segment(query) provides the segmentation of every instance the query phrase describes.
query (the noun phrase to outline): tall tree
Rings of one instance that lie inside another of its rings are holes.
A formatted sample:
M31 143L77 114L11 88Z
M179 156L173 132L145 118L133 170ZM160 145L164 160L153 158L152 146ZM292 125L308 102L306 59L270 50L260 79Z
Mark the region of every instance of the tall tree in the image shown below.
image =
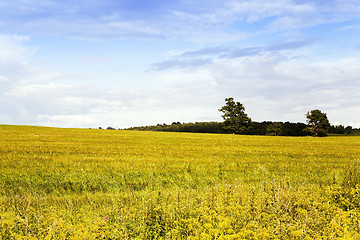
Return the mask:
M317 110L312 110L306 114L308 126L306 129L311 135L320 137L327 136L328 130L330 128L330 124L327 117L326 113L322 113L320 110L316 109Z
M222 116L224 120L223 125L225 126L222 128L228 132L236 134L247 133L250 127L251 123L251 118L249 118L245 112L245 108L240 102L236 102L235 103L234 98L230 97L225 99L226 105L219 109L220 112L224 112Z

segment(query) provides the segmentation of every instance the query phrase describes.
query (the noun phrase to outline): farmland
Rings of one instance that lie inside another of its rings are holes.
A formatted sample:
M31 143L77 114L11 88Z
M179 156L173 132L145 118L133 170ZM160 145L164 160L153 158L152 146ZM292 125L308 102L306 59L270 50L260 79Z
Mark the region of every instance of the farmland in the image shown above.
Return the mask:
M360 136L333 136L324 138L298 137L245 136L235 135L101 130L97 129L69 129L0 125L0 239L89 239L93 238L110 239L360 239Z

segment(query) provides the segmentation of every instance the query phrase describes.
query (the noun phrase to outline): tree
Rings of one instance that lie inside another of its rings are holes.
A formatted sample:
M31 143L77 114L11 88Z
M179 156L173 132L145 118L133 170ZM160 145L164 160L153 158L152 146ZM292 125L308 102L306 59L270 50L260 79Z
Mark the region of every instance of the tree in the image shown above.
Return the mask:
M266 132L267 135L275 136L279 136L282 135L282 123L280 122L276 122L272 123L267 127Z
M345 133L347 134L351 134L352 130L352 127L351 126L347 126L345 129Z
M334 133L337 134L345 134L345 127L342 125L337 125L333 128L335 128Z
M239 102L234 102L234 99L231 97L225 99L226 105L219 109L220 112L224 112L222 116L224 120L223 125L224 130L228 132L236 134L245 133L249 130L251 123L251 118L249 118L245 112L245 109L243 105Z
M322 113L320 110L316 109L317 110L312 110L306 114L308 127L306 129L311 135L316 136L322 137L323 136L327 136L328 130L330 128L330 124L326 115L326 113Z

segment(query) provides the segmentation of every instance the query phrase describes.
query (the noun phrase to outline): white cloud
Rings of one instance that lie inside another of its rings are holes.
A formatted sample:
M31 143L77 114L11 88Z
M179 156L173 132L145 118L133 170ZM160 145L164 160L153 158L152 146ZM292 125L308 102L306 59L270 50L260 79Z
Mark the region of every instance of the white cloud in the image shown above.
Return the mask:
M354 128L360 128L360 122L347 122L349 123L345 125L348 126L352 126Z
M191 101L192 94L175 85L182 79L176 79L172 82L168 82L164 77L162 81L160 75L159 78L167 87L160 89L142 89L137 90L114 88L103 88L87 85L69 84L66 76L35 66L29 58L27 63L23 63L27 53L24 41L12 42L3 40L0 47L6 49L13 49L8 54L18 56L6 61L0 61L0 67L3 71L0 80L0 100L2 104L0 108L0 122L10 124L27 124L66 127L96 127L101 126L126 127L176 121L194 121L202 118L204 114L203 108ZM189 77L193 79L194 75L180 76L178 77ZM195 92L199 86L192 88ZM12 39L6 35L5 39ZM187 93L187 99L183 99Z
M264 56L273 54L276 55L283 51L294 51L297 49L310 46L314 42L309 40L292 40L266 46L235 47L225 46L221 46L199 49L201 50L190 51L186 51L176 56L172 56L172 59L163 61L152 65L153 70L160 71L173 68L183 69L186 68L190 68L194 69L205 66L209 65L216 60L225 59L232 59L253 56Z
M263 54L261 55L251 56L235 59L221 59L201 70L208 73L203 73L208 79L208 87L213 90L212 95L221 98L232 96L239 101L244 103L248 113L252 117L257 121L270 120L304 122L306 112L315 108L319 108L330 114L334 120L347 124L350 120L354 121L359 118L359 111L354 111L352 107L360 105L360 84L357 79L360 73L359 63L359 59L349 58L345 58L330 62L319 61L312 63L300 58L293 60L282 55L272 54ZM210 81L215 81L217 85L211 86ZM206 98L205 94L200 96ZM216 108L214 103L212 108ZM178 77L182 76L177 73Z
M0 34L0 46L2 47L0 53L0 61L19 61L23 62L36 52L36 48L32 47L28 47L24 46L25 43L30 41L31 40L29 36L13 35L8 35Z
M52 115L50 114L40 114L36 116L36 122L39 123L44 126L57 126L73 128L74 127L93 127L91 128L97 127L102 125L98 125L101 118L103 118L101 114L93 114L89 113L87 114L61 114L63 115L57 114Z
M44 92L52 93L53 94L57 92L62 88L67 87L66 85L53 83L50 83L46 85L45 84L37 85L31 85L17 86L15 87L11 90L7 92L2 93L7 96L22 97L27 97L36 95L40 94Z
M5 76L1 76L0 74L0 84L1 82L4 83L9 83L9 79Z
M354 1L331 1L323 6L320 1L309 2L290 0L281 0L266 3L262 0L201 2L205 7L188 8L189 1L181 2L160 10L153 14L142 9L134 15L119 8L109 8L108 1L79 1L75 3L54 1L22 1L0 2L0 13L6 21L0 19L0 27L13 31L39 33L43 35L71 36L80 39L90 39L103 40L124 38L135 39L170 39L181 48L197 46L201 50L195 51L163 50L174 53L168 60L157 57L158 63L152 65L157 71L142 75L145 79L133 78L126 66L122 68L121 77L112 75L104 70L104 77L122 78L129 77L122 81L135 82L136 90L131 90L121 82L114 87L103 79L89 83L67 75L37 66L32 61L32 56L37 53L37 48L31 45L31 37L18 35L0 35L0 111L0 122L15 124L31 124L73 127L127 127L160 123L220 120L220 114L217 110L223 103L224 98L231 96L244 103L249 116L255 120L304 121L306 112L317 107L328 113L330 120L346 125L350 122L359 125L360 85L358 78L360 74L360 59L356 55L345 57L329 56L320 57L308 47L314 43L300 33L298 38L281 41L285 35L272 37L273 32L302 28L330 22L343 22L360 12ZM91 50L87 57L77 57L81 62L101 63L116 62L115 58L94 54ZM231 42L255 35L268 41L265 45L245 46L240 42ZM309 51L315 55L305 58ZM358 26L351 22L347 22L348 26ZM182 45L183 40L193 42ZM248 22L250 27L242 29ZM336 5L340 10L333 10Z
M106 1L77 1L76 3L67 1L23 1L18 0L0 4L0 13L6 18L6 22L0 23L4 29L13 30L30 31L50 35L65 35L83 39L92 39L101 40L125 38L152 39L185 39L191 41L205 43L203 42L213 43L239 40L263 30L280 31L307 27L330 22L343 22L358 15L360 11L358 4L351 1L332 1L321 4L315 1L310 2L287 0L268 1L256 0L238 0L218 1L210 3L204 1L195 6L190 1L180 1L175 3L159 4L153 3L148 6L137 6L136 10L124 8L122 1L118 3ZM261 28L244 30L236 24L240 22L244 24L258 22L268 20Z
M261 20L270 17L275 17L287 15L297 15L304 14L313 13L315 9L310 3L304 4L297 4L292 1L288 0L280 0L276 1L266 2L259 0L253 0L251 1L233 1L230 6L231 6L230 11L231 14L236 15L246 16L247 22L253 22Z
M86 57L82 57L81 60L86 62L93 63L106 63L115 61L115 59L111 57L106 57L90 56L84 56Z

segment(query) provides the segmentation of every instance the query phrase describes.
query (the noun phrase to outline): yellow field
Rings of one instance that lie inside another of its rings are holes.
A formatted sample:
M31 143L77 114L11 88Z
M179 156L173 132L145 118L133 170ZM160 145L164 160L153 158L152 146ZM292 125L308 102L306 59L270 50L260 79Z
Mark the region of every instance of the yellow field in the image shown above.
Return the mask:
M76 129L65 129L0 125L0 239L206 239L360 239L360 137L328 137L324 138L302 137L281 137L149 132Z

